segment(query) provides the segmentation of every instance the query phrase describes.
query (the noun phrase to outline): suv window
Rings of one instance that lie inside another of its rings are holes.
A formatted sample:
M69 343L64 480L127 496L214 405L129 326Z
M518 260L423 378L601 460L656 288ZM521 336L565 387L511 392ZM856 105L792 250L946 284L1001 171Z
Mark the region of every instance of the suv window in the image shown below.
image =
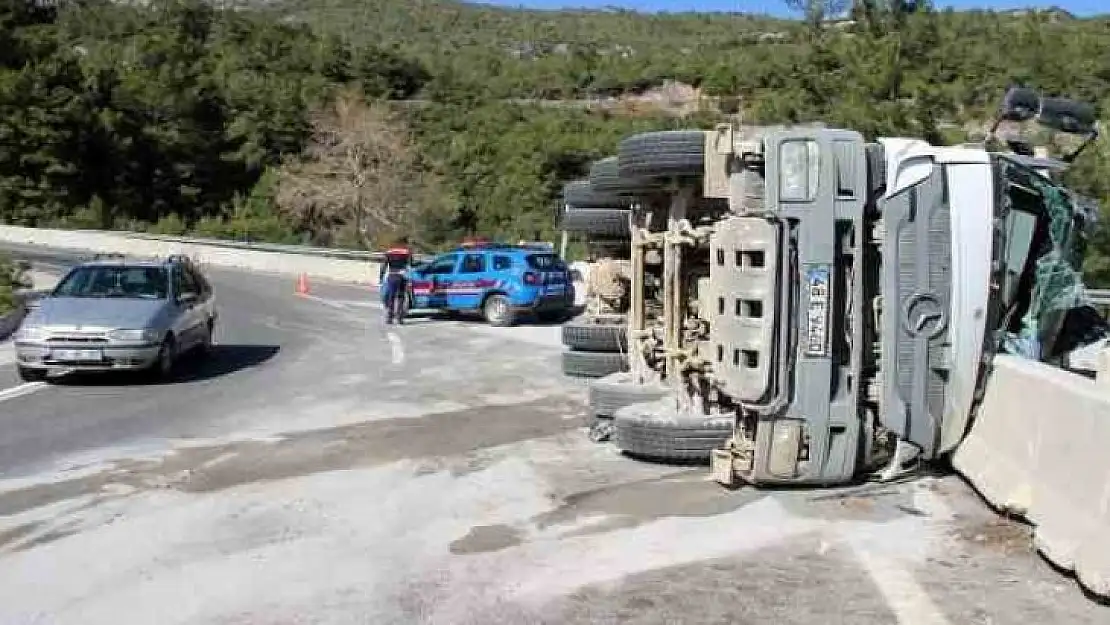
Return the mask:
M91 265L77 268L68 274L52 293L54 297L118 298L125 299L165 299L168 295L168 277L165 269L160 267Z
M503 271L511 269L513 265L513 260L511 257L502 255L495 255L493 258L493 269L496 271Z
M441 257L434 260L422 273L429 275L439 275L453 273L457 260L457 256L452 254L447 256Z
M464 258L459 273L480 273L485 271L485 256L482 254L467 254Z
M555 254L531 254L526 257L526 261L530 268L541 271L556 270L561 270L565 269L565 265L559 257Z

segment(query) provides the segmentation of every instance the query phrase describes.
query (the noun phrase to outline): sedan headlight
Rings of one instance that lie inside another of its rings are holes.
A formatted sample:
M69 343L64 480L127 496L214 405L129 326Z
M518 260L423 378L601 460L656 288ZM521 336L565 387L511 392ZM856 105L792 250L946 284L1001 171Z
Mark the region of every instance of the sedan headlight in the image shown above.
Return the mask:
M32 326L24 325L15 333L15 340L20 341L39 341L43 340L48 336L48 332L44 327L31 325Z
M108 335L111 340L127 342L148 342L146 343L156 342L160 339L161 333L157 330L146 328L148 329L118 329L111 332Z

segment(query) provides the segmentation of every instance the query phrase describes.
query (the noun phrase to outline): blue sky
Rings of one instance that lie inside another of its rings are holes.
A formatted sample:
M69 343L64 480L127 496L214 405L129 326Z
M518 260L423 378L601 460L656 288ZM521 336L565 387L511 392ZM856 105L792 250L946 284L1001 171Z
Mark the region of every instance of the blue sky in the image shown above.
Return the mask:
M523 6L531 8L548 9L572 7L602 8L616 6L647 11L721 11L766 13L783 16L789 14L782 0L640 0L636 1L620 0L486 0L482 3L506 6ZM1057 6L1080 16L1087 16L1102 13L1110 13L1110 9L1105 0L1059 0L1055 1L1025 0L935 0L938 7L950 6L958 9L977 8L1010 9L1034 6L1044 7Z

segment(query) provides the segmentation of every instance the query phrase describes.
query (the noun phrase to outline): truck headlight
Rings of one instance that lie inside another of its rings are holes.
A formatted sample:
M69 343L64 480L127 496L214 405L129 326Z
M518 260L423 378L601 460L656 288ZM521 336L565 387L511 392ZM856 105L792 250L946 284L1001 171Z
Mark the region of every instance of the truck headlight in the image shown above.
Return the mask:
M127 342L144 342L146 343L157 342L160 337L160 332L156 330L147 328L149 329L119 329L111 331L108 335L111 340Z
M820 168L819 145L816 141L799 139L785 141L780 144L779 159L779 199L785 201L798 201L803 202L815 200L817 194Z

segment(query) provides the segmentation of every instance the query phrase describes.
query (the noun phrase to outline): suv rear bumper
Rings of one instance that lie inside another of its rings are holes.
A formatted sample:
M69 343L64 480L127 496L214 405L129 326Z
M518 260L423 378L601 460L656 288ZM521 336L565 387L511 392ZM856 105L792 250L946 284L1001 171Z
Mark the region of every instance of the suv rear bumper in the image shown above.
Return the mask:
M573 307L574 301L572 295L566 295L550 296L538 298L529 304L511 306L515 312L532 313L557 312L567 310Z

